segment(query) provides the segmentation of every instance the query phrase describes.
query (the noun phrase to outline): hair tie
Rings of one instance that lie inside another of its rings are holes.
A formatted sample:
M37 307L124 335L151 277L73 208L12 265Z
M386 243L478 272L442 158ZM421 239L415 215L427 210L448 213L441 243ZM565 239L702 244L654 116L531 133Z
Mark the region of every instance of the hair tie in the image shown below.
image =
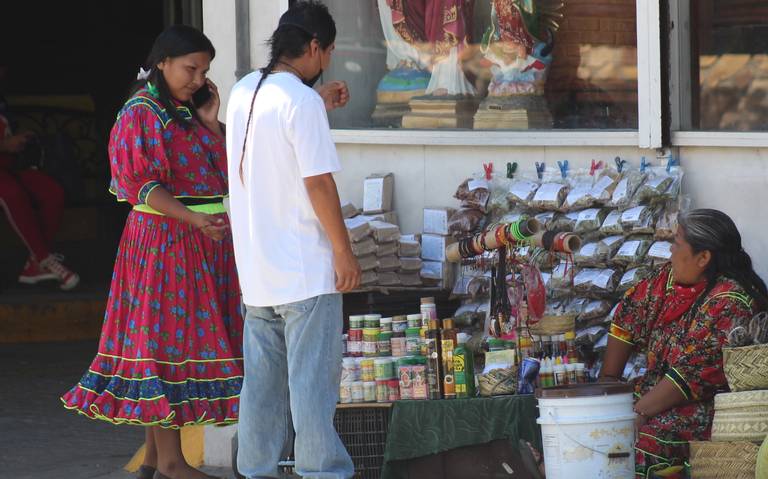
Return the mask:
M150 73L152 69L146 70L142 67L141 66L137 75L136 79L140 81L143 80L147 80L149 77Z

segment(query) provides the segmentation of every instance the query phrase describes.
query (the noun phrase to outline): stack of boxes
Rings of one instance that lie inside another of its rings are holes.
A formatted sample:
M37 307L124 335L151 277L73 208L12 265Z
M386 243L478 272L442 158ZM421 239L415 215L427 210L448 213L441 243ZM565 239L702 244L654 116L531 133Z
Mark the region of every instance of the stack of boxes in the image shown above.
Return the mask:
M445 248L456 240L449 234L448 221L455 211L453 208L443 207L434 208L425 208L423 212L423 233L421 237L422 260L421 277L424 285L448 289L453 287L454 273L454 268L452 264L447 262Z
M363 272L361 283L362 287L377 286L389 287L400 286L418 286L422 284L420 274L422 263L420 258L421 248L417 236L402 236L397 223L397 217L393 209L394 176L390 173L370 176L364 180L362 215L355 206L348 204L342 206L346 225L352 244L353 252L357 258Z

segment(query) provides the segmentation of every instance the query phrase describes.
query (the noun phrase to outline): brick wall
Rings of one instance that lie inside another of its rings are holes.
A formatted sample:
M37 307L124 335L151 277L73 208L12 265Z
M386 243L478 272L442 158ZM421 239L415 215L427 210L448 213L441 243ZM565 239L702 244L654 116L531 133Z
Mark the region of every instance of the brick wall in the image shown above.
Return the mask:
M556 119L561 127L637 128L636 5L635 0L567 0L561 27L555 36L556 46L553 53L554 59L547 86L547 95Z

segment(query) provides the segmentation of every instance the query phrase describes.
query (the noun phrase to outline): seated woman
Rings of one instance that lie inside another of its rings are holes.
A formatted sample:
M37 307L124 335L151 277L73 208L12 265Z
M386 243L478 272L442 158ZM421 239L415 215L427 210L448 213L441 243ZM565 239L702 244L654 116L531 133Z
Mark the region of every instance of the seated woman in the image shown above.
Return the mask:
M600 379L604 381L619 380L631 352L647 355L647 370L644 376L634 381L636 424L636 469L638 477L650 477L654 471L685 463L688 457L688 440L709 440L714 412L713 402L715 394L728 390L722 362L722 347L726 344L733 324L750 318L757 312L766 308L768 294L765 283L753 270L750 257L742 248L741 237L733 221L719 210L698 209L681 215L672 253L671 264L664 267L629 291L618 307L612 323Z
M615 312L599 381L620 381L628 359L633 352L647 356L647 369L644 376L633 381L635 392L636 436L635 449L636 478L653 478L654 472L687 463L688 442L694 440L710 440L715 394L728 390L722 362L722 347L728 344L728 335L734 324L747 321L768 306L768 292L762 279L754 272L750 257L742 248L741 237L733 221L719 210L697 209L680 216L670 264L663 266L652 276L628 291ZM544 477L540 454L528 444L521 444L521 452L527 467L534 477Z

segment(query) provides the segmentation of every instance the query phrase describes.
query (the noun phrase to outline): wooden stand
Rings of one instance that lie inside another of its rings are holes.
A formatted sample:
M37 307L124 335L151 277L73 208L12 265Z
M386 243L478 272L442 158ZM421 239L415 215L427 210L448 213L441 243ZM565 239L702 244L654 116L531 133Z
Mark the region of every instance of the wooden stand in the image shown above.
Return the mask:
M551 129L553 124L552 118L543 95L521 95L506 97L488 97L482 102L474 119L474 129Z
M476 98L463 96L459 97L421 96L415 97L409 102L410 112L402 118L402 128L427 129L471 129L473 125L473 119L478 107L478 102Z

